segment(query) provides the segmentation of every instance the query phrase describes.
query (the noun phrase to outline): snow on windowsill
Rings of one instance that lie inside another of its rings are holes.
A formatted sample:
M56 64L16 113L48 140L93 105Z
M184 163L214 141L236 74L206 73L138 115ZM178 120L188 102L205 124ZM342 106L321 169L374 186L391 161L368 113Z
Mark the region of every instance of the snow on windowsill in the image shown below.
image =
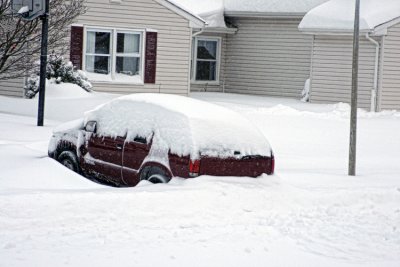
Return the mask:
M113 79L111 75L100 74L96 73L85 72L89 80L90 81L96 83L106 83L123 84L144 85L143 79L140 75L130 76L122 74L115 74L115 79Z
M220 81L201 81L191 80L191 84L198 85L206 85L206 84L215 86L218 85L218 86L221 85Z

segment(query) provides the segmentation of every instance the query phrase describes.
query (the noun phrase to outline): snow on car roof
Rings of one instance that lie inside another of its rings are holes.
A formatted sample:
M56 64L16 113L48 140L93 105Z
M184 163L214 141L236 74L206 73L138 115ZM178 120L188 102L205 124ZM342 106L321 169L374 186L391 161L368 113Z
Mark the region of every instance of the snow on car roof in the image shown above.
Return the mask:
M299 26L300 31L311 31L344 32L353 31L354 25L355 1L343 0L331 0L313 9L306 14ZM360 4L360 31L370 31L381 25L394 19L400 17L400 0L363 0Z
M192 159L198 158L199 154L213 156L233 156L235 151L240 152L241 156L254 155L271 156L271 149L267 140L256 127L250 121L233 111L217 105L182 96L159 94L135 94L118 98L100 106L94 110L85 113L85 123L92 120L97 121L97 132L101 135L116 137L117 136L126 136L129 141L133 140L136 136L146 137L149 141L153 135L153 142L152 149L169 150L173 153L182 156L190 155Z

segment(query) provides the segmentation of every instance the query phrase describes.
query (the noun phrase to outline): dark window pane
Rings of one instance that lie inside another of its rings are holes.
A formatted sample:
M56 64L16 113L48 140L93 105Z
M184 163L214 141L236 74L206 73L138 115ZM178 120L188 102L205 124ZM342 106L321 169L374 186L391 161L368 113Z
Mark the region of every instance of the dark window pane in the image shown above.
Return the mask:
M118 33L117 36L117 53L122 53L124 50L124 37L125 35L121 33Z
M197 63L197 67L196 80L201 81L215 81L216 79L216 62L198 61Z
M94 67L95 65L94 71L95 73L108 74L109 72L109 57L101 56L95 56L95 62Z
M217 41L203 41L199 40L198 42L197 57L199 59L210 59L215 60L217 57Z
M107 56L87 56L86 59L86 71L91 72L103 74L109 74L109 57Z
M98 54L110 54L110 33L104 32L96 32L95 43L95 53Z
M137 75L139 75L139 70L140 60L139 58L131 57L117 57L116 62L116 72L119 73L128 75L132 76Z
M140 43L140 36L141 35L137 34L118 33L117 36L117 53L139 53Z

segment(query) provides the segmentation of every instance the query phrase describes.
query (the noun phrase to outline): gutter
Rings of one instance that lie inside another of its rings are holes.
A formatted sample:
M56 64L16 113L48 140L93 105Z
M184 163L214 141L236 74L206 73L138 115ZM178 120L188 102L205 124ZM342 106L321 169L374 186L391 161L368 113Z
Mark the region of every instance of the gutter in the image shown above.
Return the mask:
M376 112L377 105L377 101L378 81L379 60L379 56L380 46L379 42L370 37L369 33L366 33L366 39L368 40L375 45L376 49L375 58L374 80L374 85L372 90L371 91L371 112Z
M257 18L286 18L294 18L299 19L303 18L306 14L308 12L262 12L242 11L225 11L224 14L227 17L247 17L252 18L250 17Z
M208 27L204 29L205 34L206 33L212 33L229 34L233 34L237 33L238 29L236 28L231 28L225 27L227 28L219 27Z
M192 38L193 37L197 36L201 34L205 31L205 28L202 28L201 30L197 32L192 34Z

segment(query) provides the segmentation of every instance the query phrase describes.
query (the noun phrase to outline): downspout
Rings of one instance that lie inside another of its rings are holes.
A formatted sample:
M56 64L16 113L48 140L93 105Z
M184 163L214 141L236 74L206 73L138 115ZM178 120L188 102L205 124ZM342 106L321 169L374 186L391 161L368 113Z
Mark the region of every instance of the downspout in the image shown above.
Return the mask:
M193 34L192 33L192 38L203 33L205 29L206 28L202 28L201 30Z
M189 53L189 60L188 64L189 66L188 75L188 79L187 96L189 96L191 92L191 82L192 64L192 50L193 40L192 36L193 34L193 30L194 29L190 28L190 36Z
M377 102L378 79L379 63L379 57L380 45L377 41L370 37L369 33L366 33L366 39L368 40L376 46L375 60L374 79L374 85L372 90L371 91L371 112L376 112Z

